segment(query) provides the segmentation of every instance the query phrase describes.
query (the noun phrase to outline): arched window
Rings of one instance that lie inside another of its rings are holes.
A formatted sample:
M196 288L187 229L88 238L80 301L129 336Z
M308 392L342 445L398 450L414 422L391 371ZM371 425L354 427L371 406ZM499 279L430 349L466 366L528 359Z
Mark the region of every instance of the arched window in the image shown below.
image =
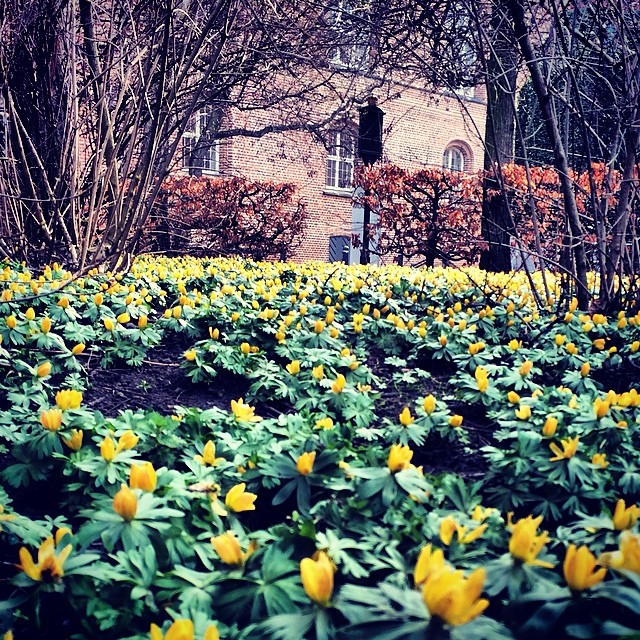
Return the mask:
M443 157L443 168L453 171L461 172L465 170L466 160L465 154L462 148L457 145L451 145L446 148Z
M326 176L325 184L328 188L337 189L351 189L353 181L353 173L355 158L356 139L354 133L348 129L343 129L331 132L328 134Z

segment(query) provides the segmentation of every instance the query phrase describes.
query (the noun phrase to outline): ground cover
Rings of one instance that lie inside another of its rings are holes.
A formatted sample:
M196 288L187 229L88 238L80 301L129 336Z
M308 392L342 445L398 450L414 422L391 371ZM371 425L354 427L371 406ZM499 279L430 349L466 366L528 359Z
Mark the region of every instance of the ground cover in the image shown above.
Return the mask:
M19 638L208 639L436 638L625 637L640 632L640 469L638 435L640 396L634 387L640 362L640 316L585 314L556 298L553 276L546 275L551 296L540 309L524 274L489 275L477 270L383 268L140 257L126 276L94 273L74 281L56 265L37 277L18 265L4 264L0 305L0 411L2 556L0 630Z

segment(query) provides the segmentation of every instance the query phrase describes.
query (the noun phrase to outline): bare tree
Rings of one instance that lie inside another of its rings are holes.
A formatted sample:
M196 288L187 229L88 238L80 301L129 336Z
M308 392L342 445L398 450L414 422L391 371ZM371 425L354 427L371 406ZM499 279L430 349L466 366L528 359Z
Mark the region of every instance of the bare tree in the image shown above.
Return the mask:
M376 36L382 23L393 19L395 6L378 0L274 2L253 0L115 0L0 0L0 110L4 114L8 132L6 148L0 155L0 253L37 265L56 260L81 271L105 262L112 269L132 253L164 180L174 163L191 116L203 107L211 111L209 135L222 139L237 135L258 136L273 132L304 129L320 135L325 127L384 81L385 67L380 63L394 51ZM255 112L259 115L246 121L236 115Z

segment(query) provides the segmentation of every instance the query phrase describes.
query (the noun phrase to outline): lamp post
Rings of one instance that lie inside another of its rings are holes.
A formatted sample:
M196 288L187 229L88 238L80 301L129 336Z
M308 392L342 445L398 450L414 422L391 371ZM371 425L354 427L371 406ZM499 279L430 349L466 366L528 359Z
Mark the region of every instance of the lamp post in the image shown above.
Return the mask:
M360 108L358 144L358 154L366 166L370 166L382 158L382 132L384 112L377 105L377 98L370 96L367 106ZM366 189L363 216L362 246L360 258L360 264L368 264L370 255L370 237L369 230L371 215L371 210L367 198L370 194L370 190Z

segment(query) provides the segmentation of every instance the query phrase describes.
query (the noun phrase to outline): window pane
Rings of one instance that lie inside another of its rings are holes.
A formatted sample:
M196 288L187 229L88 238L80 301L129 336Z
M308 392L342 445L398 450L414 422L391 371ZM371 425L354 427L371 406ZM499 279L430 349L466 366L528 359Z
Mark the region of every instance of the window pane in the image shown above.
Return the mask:
M336 179L336 161L332 159L327 160L326 183L327 186L337 186Z

